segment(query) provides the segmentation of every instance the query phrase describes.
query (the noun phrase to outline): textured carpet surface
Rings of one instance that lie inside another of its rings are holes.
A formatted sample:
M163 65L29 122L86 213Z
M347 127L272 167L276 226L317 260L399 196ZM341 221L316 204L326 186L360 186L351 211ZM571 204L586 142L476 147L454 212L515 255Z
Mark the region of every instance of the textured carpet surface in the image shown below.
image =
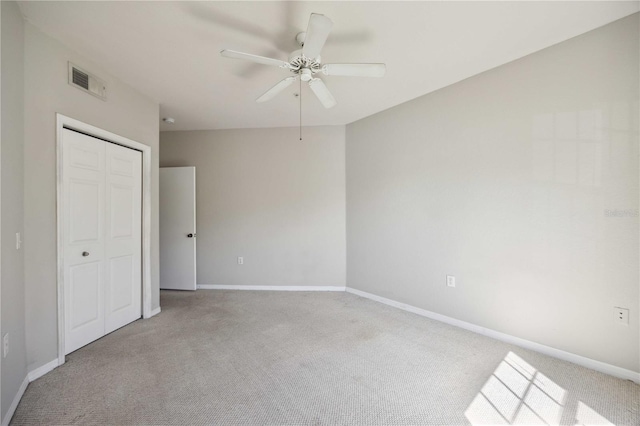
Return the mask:
M640 424L640 386L565 362L346 293L225 291L201 290L194 292L161 292L162 313L149 320L139 320L69 355L66 364L30 384L14 416L12 424L159 424L239 424L248 425L277 424L315 425L320 424L404 425L485 424Z

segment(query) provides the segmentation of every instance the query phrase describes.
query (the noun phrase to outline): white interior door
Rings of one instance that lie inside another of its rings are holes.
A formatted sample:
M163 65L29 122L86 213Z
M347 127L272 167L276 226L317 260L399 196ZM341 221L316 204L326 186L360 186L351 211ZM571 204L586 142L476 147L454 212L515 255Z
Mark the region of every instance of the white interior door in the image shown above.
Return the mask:
M106 147L106 197L105 280L106 284L105 295L105 330L107 334L141 317L141 247L142 195L141 180L142 152L109 143L105 143Z
M69 353L140 317L141 311L141 153L76 132L64 128L63 133L63 195L62 199L64 272L65 353Z
M161 167L159 173L160 201L160 288L178 290L196 290L196 211L195 180L195 167Z
M64 296L65 318L65 353L68 353L104 335L104 291L105 287L104 266L105 154L104 142L64 129L63 165L64 240Z

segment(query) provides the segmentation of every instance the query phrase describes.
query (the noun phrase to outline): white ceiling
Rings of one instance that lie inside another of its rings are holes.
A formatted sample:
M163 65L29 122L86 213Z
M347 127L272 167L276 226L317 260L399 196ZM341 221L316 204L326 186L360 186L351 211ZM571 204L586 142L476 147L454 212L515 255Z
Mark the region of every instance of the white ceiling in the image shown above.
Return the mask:
M108 72L161 104L161 116L175 117L175 125L161 124L161 130L183 130L291 126L298 125L298 85L294 84L269 103L257 104L253 100L289 73L285 70L221 57L219 51L226 48L286 60L290 52L298 48L294 39L297 32L305 30L311 12L326 14L335 24L322 54L324 62L386 62L387 74L382 78L323 77L339 104L330 110L323 109L307 87L303 87L303 125L347 124L588 31L638 11L639 2L364 2L25 2L20 5L25 18L40 29L99 64Z

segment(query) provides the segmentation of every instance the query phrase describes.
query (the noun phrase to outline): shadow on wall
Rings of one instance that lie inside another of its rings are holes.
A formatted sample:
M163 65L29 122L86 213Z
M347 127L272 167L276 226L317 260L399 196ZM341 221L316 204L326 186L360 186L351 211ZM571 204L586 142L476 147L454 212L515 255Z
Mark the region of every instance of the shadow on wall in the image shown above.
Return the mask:
M465 415L472 425L510 425L569 424L572 415L576 425L613 425L611 422L581 401L574 405L575 411L569 410L566 401L567 392L561 387L525 361L510 351L487 381L465 412ZM563 417L567 420L562 421Z

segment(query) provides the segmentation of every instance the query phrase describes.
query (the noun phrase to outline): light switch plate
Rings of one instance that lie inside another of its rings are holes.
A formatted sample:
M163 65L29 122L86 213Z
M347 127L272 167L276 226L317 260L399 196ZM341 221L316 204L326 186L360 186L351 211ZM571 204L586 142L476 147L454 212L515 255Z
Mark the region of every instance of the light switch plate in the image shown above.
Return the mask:
M3 358L6 358L9 352L9 333L6 333L3 337Z

